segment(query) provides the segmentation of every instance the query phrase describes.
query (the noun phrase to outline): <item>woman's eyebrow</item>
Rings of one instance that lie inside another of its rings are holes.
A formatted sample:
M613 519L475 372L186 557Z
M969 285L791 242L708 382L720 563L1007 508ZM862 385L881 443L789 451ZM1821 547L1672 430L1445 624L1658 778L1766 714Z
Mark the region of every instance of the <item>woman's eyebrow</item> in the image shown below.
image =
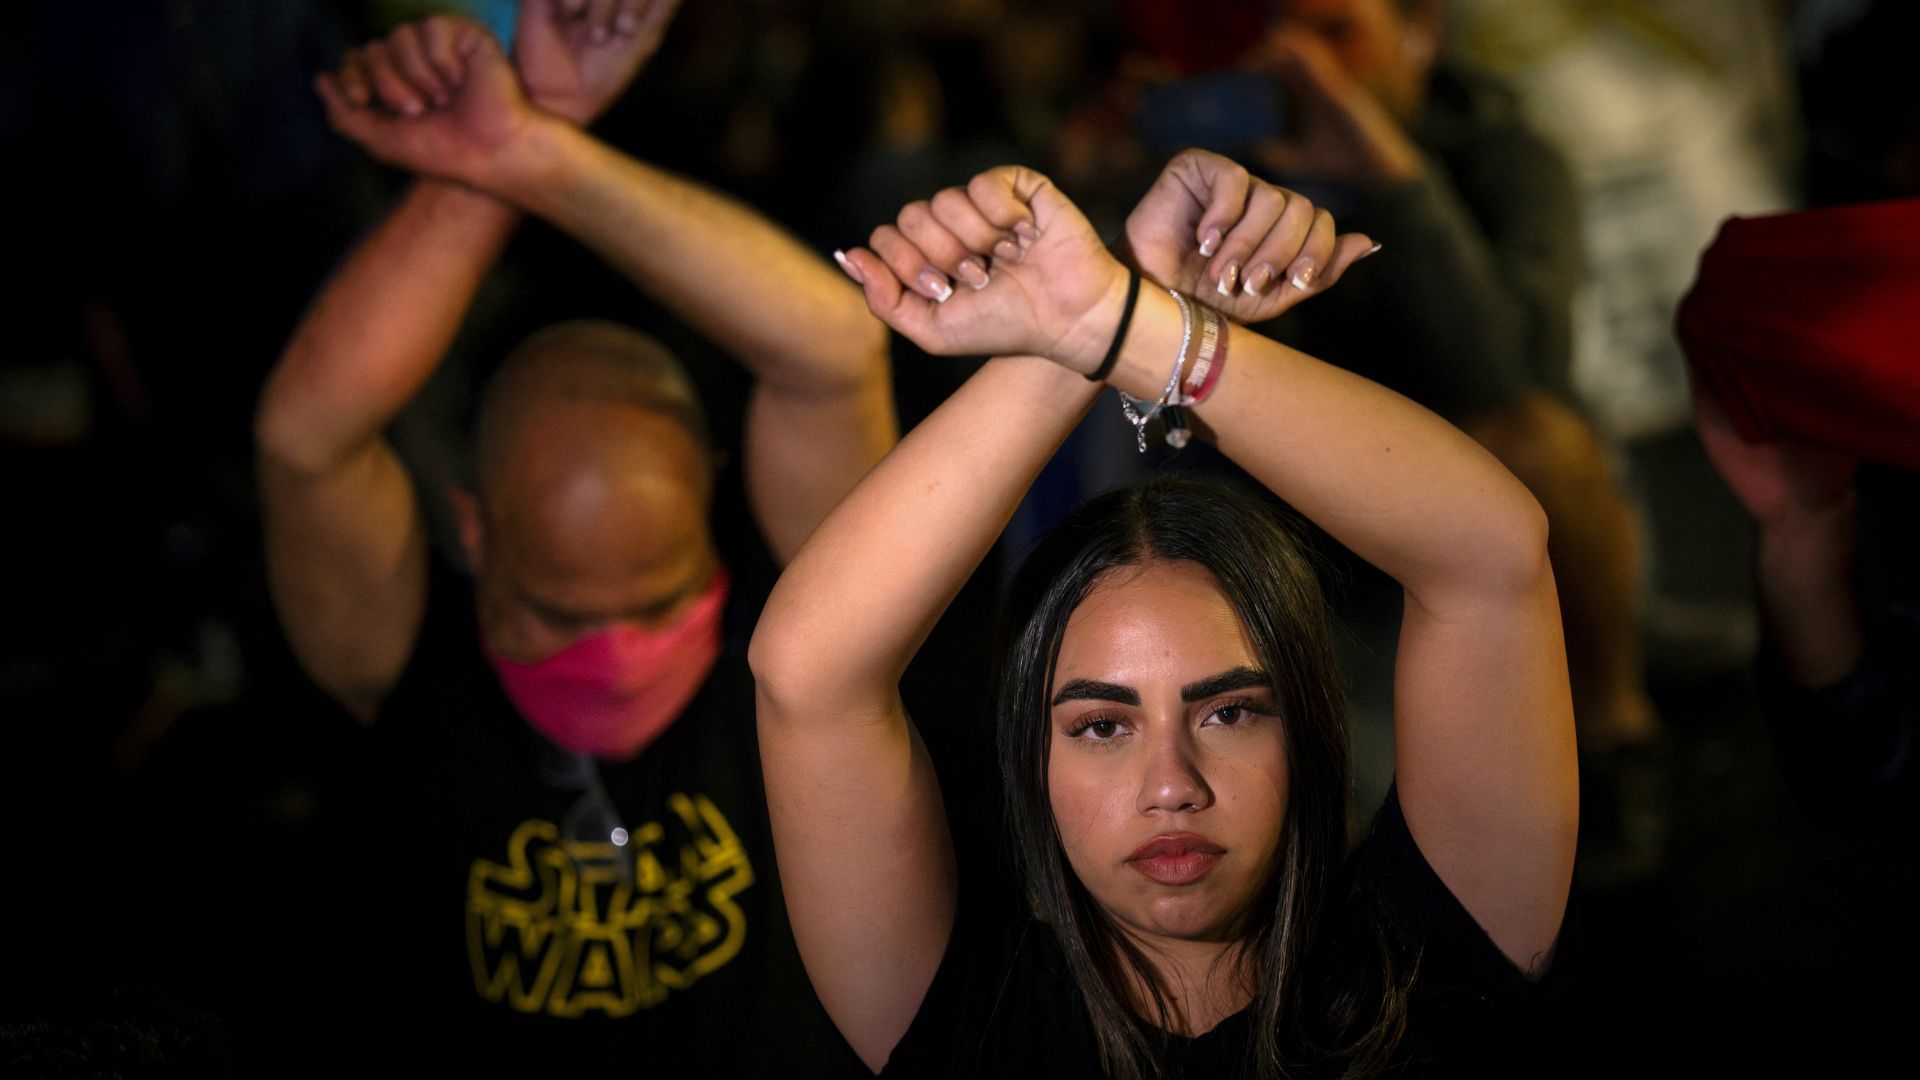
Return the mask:
M1241 666L1182 687L1181 696L1183 702L1192 703L1218 694L1249 688L1271 689L1271 680L1265 672L1248 666Z
M1138 692L1132 688L1120 685L1090 680L1076 679L1066 684L1051 702L1052 706L1058 706L1066 702L1076 700L1102 700L1137 706L1142 702Z

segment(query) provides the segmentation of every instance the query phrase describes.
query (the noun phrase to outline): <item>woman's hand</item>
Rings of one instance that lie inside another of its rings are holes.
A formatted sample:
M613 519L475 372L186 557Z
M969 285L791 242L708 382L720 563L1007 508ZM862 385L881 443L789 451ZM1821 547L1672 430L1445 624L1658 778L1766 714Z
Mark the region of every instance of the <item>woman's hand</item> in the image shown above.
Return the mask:
M864 287L869 309L889 326L929 352L945 355L1038 354L1083 373L1095 370L1116 331L1129 275L1108 252L1085 217L1043 174L1010 165L979 174L964 188L951 188L903 208L895 224L875 229L869 246L837 254L845 271Z
M1257 179L1229 158L1191 149L1173 157L1125 223L1125 242L1142 275L1155 283L1189 295L1237 322L1252 323L1273 318L1293 305L1332 286L1350 265L1379 248L1364 234L1336 235L1333 217L1298 194Z

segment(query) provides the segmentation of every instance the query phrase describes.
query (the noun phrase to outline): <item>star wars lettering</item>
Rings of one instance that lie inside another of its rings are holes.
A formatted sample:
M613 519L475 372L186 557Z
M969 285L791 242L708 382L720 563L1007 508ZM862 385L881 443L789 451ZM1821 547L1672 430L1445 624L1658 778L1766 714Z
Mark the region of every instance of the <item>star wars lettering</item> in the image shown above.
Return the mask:
M732 827L708 797L675 793L666 800L670 813L661 820L632 826L626 844L565 840L554 822L526 820L510 836L505 863L476 860L471 867L467 906L468 948L477 992L517 1011L571 1019L594 1013L619 1018L657 1005L735 958L745 938L746 920L734 897L754 882L753 868Z

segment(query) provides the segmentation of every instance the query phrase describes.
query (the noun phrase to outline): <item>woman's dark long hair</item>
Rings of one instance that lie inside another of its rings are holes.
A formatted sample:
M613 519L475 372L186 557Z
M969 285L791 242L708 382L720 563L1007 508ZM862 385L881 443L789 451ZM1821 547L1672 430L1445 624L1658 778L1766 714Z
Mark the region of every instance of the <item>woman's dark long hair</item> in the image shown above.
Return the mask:
M1048 789L1052 681L1067 620L1097 582L1114 569L1155 561L1190 561L1208 569L1237 613L1272 684L1282 718L1289 775L1289 803L1274 878L1254 905L1246 938L1227 977L1243 979L1252 990L1248 1076L1276 1077L1306 1059L1343 1058L1354 1072L1374 1071L1392 1051L1404 1026L1404 987L1383 944L1370 970L1337 974L1340 984L1308 986L1308 956L1335 902L1347 847L1348 751L1343 699L1316 574L1290 520L1262 501L1221 483L1166 476L1092 500L1048 533L1022 564L1008 593L999 684L998 743L1008 825L1030 907L1053 930L1089 1010L1107 1075L1131 1080L1160 1075L1170 1013L1160 982L1147 958L1121 933L1069 868L1053 816ZM1128 968L1151 999L1130 1005ZM1138 1011L1159 1022L1149 1029L1134 1019Z

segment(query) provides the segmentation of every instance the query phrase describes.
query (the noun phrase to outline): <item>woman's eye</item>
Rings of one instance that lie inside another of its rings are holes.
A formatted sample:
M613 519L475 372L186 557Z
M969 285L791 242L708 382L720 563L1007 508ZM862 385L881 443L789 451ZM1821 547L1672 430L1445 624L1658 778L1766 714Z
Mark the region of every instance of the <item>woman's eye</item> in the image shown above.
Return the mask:
M1230 703L1217 707L1208 717L1208 722L1224 726L1229 726L1237 724L1246 718L1250 712L1244 704Z
M1070 729L1067 733L1068 737L1097 742L1111 741L1122 733L1122 721L1111 718L1100 718L1085 721Z

